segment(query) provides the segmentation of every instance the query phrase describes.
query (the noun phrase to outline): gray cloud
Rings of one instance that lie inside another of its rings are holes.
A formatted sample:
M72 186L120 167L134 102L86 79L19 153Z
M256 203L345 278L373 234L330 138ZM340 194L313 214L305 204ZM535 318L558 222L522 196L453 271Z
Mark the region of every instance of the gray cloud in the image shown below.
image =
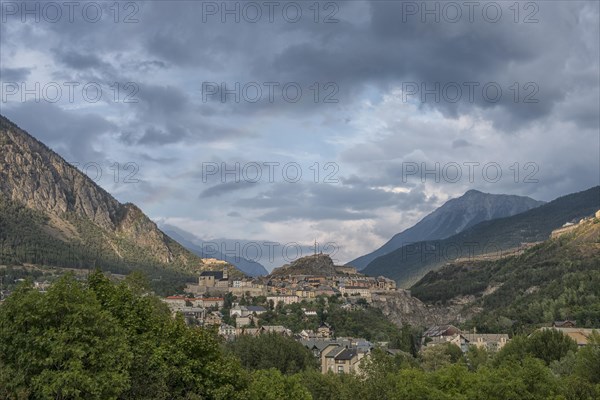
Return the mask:
M104 136L113 132L118 128L112 123L95 113L79 114L67 112L55 105L46 103L25 102L11 107L3 108L3 113L11 120L18 121L21 127L58 152L70 162L86 163L91 162L102 162L107 159L106 155L94 148L94 144Z
M19 15L0 25L1 62L0 73L3 81L96 81L106 86L131 82L138 86L137 103L114 102L110 89L99 103L2 103L2 112L73 162L108 158L139 162L153 182L117 187L119 198L137 200L153 214L201 219L201 227L222 236L242 231L262 237L268 228L279 236L293 220L303 236L323 219L326 232L350 238L349 229L360 226L361 234L349 248L364 242L374 247L410 221L415 221L447 198L473 188L494 192L524 194L546 200L599 183L599 113L599 2L572 1L538 2L537 24L514 23L510 3L500 3L504 13L500 23L484 22L479 11L473 24L464 12L460 23L421 21L418 15L402 22L402 1L341 1L335 24L315 23L310 9L299 23L284 22L278 13L275 23L221 23L219 16L202 23L202 2L178 1L139 2L138 23L126 24L106 20L93 24L78 18L72 23L21 23ZM279 183L255 185L221 183L217 174L199 186L202 161L297 161L306 166L333 160L341 166L340 184ZM443 162L500 161L506 173L502 182L434 182L417 177L402 180L402 163ZM223 103L217 95L204 102L201 83L296 82L303 88L303 97L296 103L283 101L280 94L273 104L264 96L258 103L228 101ZM402 85L413 82L432 88L435 83L498 82L504 93L497 103L482 98L481 90L471 102L465 91L459 102L427 100L423 105L418 95L405 102L390 102ZM539 183L513 183L508 168L515 162L537 162ZM336 103L323 103L323 83L337 84ZM523 103L527 82L535 83L537 103ZM321 84L317 102L311 87L315 82ZM519 89L518 102L511 87L517 81ZM110 3L102 4L110 18Z
M256 186L258 184L244 181L240 181L238 182L229 182L216 185L208 188L202 191L199 197L201 198L216 197L224 195L233 192L248 189Z
M26 80L31 72L31 68L2 68L0 71L0 80L4 82L20 82Z

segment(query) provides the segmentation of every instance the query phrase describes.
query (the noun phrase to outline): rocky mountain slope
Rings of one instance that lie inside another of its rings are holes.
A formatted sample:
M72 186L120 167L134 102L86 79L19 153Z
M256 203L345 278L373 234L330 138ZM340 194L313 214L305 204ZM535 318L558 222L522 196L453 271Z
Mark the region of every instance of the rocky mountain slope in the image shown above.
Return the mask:
M0 115L0 264L20 264L27 263L52 265L64 267L89 268L95 266L121 273L125 273L134 269L153 270L157 276L168 275L169 271L192 273L206 268L200 258L188 251L161 231L139 208L132 204L121 204L107 192L49 148L5 118Z
M360 270L366 268L369 263L379 257L392 252L409 243L431 240L443 239L456 234L483 221L515 215L545 203L523 196L484 193L476 190L469 190L463 196L450 200L424 218L414 226L402 232L397 234L381 247L373 252L360 257L348 263Z
M331 276L336 275L336 269L334 264L329 255L320 253L300 258L288 264L283 265L282 267L276 268L271 272L271 275L318 275Z
M552 231L573 220L577 220L594 213L600 206L600 185L585 191L564 196L545 204L516 215L482 222L446 239L433 241L423 241L407 245L374 260L362 272L368 275L375 276L383 275L393 279L402 287L409 287L431 270L456 260L488 253L501 255L520 247L525 243L533 243L543 241L549 238Z
M511 328L517 330L525 326L550 323L555 320L575 319L580 327L600 327L600 212L578 223L573 229L537 245L520 254L493 261L465 261L452 263L438 270L430 272L411 288L411 293L428 304L443 307L460 307L465 315L475 315L471 325L481 328L504 330Z

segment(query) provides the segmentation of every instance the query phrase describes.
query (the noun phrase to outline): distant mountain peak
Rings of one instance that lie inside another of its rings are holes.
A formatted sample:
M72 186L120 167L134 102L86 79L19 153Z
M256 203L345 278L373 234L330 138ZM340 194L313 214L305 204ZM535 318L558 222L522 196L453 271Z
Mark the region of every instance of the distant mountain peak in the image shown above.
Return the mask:
M485 193L475 189L470 189L461 196L462 197L469 195L479 195L488 194L490 193Z
M348 265L363 269L376 258L392 252L406 244L421 241L443 239L458 233L480 222L514 215L542 205L545 203L528 197L513 195L485 193L472 188L459 197L451 199L425 217L415 225L395 235L385 244L373 252L349 262Z

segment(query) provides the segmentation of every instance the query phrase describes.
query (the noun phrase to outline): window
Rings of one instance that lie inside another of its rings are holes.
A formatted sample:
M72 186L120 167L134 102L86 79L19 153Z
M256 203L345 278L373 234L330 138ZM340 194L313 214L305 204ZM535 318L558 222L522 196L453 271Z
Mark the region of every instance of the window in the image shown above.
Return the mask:
M338 368L338 372L339 374L344 373L344 367L341 365L339 365Z

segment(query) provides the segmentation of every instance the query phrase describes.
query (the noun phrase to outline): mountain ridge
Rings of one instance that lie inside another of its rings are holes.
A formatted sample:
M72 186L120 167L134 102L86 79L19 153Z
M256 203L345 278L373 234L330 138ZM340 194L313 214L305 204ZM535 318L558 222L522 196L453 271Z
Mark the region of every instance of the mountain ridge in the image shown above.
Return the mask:
M438 240L447 238L481 222L487 220L514 215L546 203L523 196L485 193L477 190L471 189L459 197L450 199L431 213L427 215L414 225L395 235L381 247L372 252L357 258L347 263L361 270L365 268L375 259L396 250L407 243L418 242L428 240Z
M133 203L122 204L109 193L47 146L0 114L0 212L1 242L0 263L41 262L50 265L86 268L97 266L122 272L134 269L169 272L194 273L207 268L199 257L190 252L163 232ZM9 213L25 215L31 226L25 227Z
M243 257L235 256L231 257L218 251L213 251L207 252L201 247L192 242L192 238L199 239L191 233L179 228L166 224L159 224L160 228L169 236L173 238L184 247L201 258L215 258L219 260L225 261L239 269L242 272L252 277L265 276L269 274L269 273L263 265L258 262Z
M583 218L594 213L600 206L600 185L583 191L562 196L548 203L513 216L484 221L460 233L442 240L419 242L401 247L393 252L377 258L362 272L372 276L382 275L394 279L401 287L420 279L425 273L450 261L454 256L453 252L457 247L463 252L462 256L454 259L481 254L486 250L497 249L504 251L517 248L524 243L534 243L548 239L552 231L561 227L564 223Z

